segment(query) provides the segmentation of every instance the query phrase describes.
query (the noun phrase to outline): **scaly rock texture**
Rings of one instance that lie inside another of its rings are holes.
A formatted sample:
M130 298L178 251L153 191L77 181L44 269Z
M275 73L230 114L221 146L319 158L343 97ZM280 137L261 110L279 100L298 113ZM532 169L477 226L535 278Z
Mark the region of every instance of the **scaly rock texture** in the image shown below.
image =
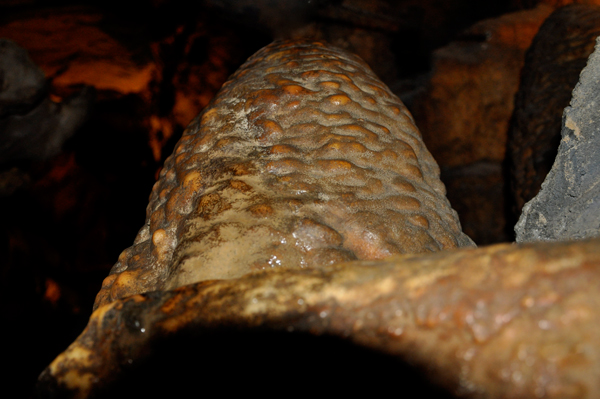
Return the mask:
M594 5L573 4L557 10L544 22L528 51L521 75L521 83L515 99L515 107L509 132L507 158L510 170L510 181L515 219L519 216L525 203L529 201L539 192L541 185L551 168L556 157L561 137L562 116L564 108L568 106L572 92L587 61L594 48L596 37L600 35L600 6Z
M42 397L128 397L125 390L111 390L111 383L128 382L128 373L154 353L162 339L187 337L200 354L191 361L188 349L180 348L180 360L157 365L156 379L141 378L139 383L151 386L150 392L165 385L167 393L185 384L194 391L207 384L237 384L238 379L248 376L251 384L262 383L279 387L271 369L292 370L297 358L284 356L282 363L261 363L262 356L286 350L266 341L260 349L261 358L248 359L231 354L224 369L213 370L214 365L204 354L213 350L226 354L228 345L236 345L229 339L218 339L222 327L241 332L236 339L253 332L276 331L292 336L299 332L333 335L399 358L428 371L428 376L454 395L470 398L597 398L600 394L600 239L586 241L517 245L509 244L428 254L396 256L384 260L344 263L320 269L291 270L281 269L258 272L236 279L197 283L171 291L154 292L117 300L97 309L80 337L43 372L38 387ZM335 360L315 357L301 367L302 372L287 376L294 387L308 385L322 392L324 379L335 377L335 369L315 376L312 372L316 363ZM192 370L188 381L175 371L173 380L164 380L165 373L174 367ZM137 394L141 388L136 382L130 391ZM240 390L245 393L249 386L241 385Z
M428 252L475 245L461 230L457 216L445 197L445 189L439 178L439 168L425 146L409 112L359 57L316 41L285 41L269 45L250 58L230 79L211 103L185 131L172 156L168 158L150 197L146 223L138 233L133 246L124 251L106 279L96 301L97 307L123 297L155 290L170 289L204 280L240 277L248 272L274 268L316 268L355 259L380 259L394 254Z
M545 240L559 240L578 239L598 236L600 232L600 164L597 157L600 152L600 117L597 111L600 100L600 49L596 38L596 47L581 75L573 94L569 107L565 108L563 115L562 137L558 150L558 154L551 169L543 183L539 194L526 204L515 228L518 242Z

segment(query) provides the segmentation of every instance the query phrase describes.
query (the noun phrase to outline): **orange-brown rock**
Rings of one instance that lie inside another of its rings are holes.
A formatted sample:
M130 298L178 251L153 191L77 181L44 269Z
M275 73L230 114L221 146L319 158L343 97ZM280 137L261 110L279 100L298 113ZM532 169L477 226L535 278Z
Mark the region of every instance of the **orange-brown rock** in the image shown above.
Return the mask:
M199 281L220 278L235 278L252 271L281 267L292 268L321 267L353 259L378 259L399 253L429 252L474 244L461 232L456 213L449 207L437 165L425 147L409 113L403 105L358 57L317 41L277 42L260 51L235 73L212 102L188 128L167 161L151 194L146 220L133 245L122 253L97 298L96 307L123 297L154 290L169 289Z
M465 248L426 254L404 254L381 259L383 252L424 251L468 245L443 197L435 165L421 141L408 113L358 58L317 42L282 42L266 47L247 62L187 131L167 163L151 195L147 221L132 247L124 251L98 296L97 307L82 335L41 374L38 387L40 397L112 397L161 392L181 395L203 383L222 386L241 379L240 394L259 379L278 388L279 376L289 383L321 389L323 376L334 376L340 364L318 355L299 365L298 352L288 352L278 339L300 335L333 336L399 359L425 371L428 378L453 395L476 398L594 398L600 393L597 382L600 371L600 240L574 242ZM259 344L258 354L247 358L238 343ZM169 354L168 361L144 366L156 353ZM305 376L325 363L317 379ZM406 371L393 362L391 371L403 375ZM264 333L266 340L243 340ZM206 354L216 352L219 363Z
M248 342L262 342L257 358L245 359L241 353L228 351L230 345L240 350L236 342L259 332L278 331L291 338L299 331L317 335L332 335L394 356L427 370L429 378L457 396L471 398L594 398L600 396L600 328L600 241L596 239L581 242L522 245L503 244L479 249L463 249L432 254L396 256L385 260L344 263L320 269L298 270L277 269L254 273L237 279L199 283L174 290L135 295L100 307L94 312L86 329L75 342L48 367L40 378L40 392L83 398L104 393L109 396L143 392L190 392L200 385L231 384L234 391L238 380L253 384L258 380L280 389L279 380L269 380L273 375L284 376L286 382L322 392L323 378L336 377L336 369L325 368L325 373L307 377L321 362L338 366L337 360L316 356L301 364L274 340ZM184 339L197 349L198 357L191 359L188 355L193 348L178 347L178 360L146 368L138 381L152 388L146 389L128 379L136 365L142 365L169 336L173 342ZM215 368L206 353L228 354L222 368ZM400 365L387 363L394 382L402 378ZM121 390L101 391L116 381ZM282 353L277 364L268 363L274 353ZM179 378L181 370L189 370L190 381ZM240 394L248 390L248 385L237 385ZM133 384L128 392L122 389L128 382ZM164 380L165 375L172 375L177 380ZM379 388L368 383L370 393ZM362 386L359 381L347 383L351 386Z
M157 77L157 65L146 55L133 53L121 43L100 28L103 18L102 14L91 9L80 8L50 10L44 15L35 15L31 17L18 18L0 27L0 37L11 39L28 51L33 61L42 68L46 75L53 78L53 85L62 88L82 84L92 86L99 90L108 90L123 94L138 93L148 94L150 82Z
M83 85L94 87L98 93L97 100L101 103L107 100L124 99L136 105L127 105L128 111L137 113L135 120L125 133L129 134L139 126L148 132L148 144L152 150L155 161L160 161L162 148L174 131L173 121L168 118L156 116L152 105L155 87L161 78L162 66L145 42L127 43L106 32L115 31L116 22L107 22L107 18L99 9L84 7L49 8L45 13L16 15L0 26L0 37L9 38L27 50L33 60L44 72L51 81L53 95L62 98L70 96ZM118 119L120 115L104 115L105 119ZM122 130L122 125L110 128ZM121 103L119 109L125 108ZM136 30L130 27L124 29Z
M514 97L518 89L520 72L526 51L542 23L552 11L551 7L542 5L532 10L521 11L478 23L463 33L462 38L433 53L433 69L426 93L415 103L412 110L427 146L441 167L450 167L469 164L479 161L493 161L500 162L504 159L508 126L513 111Z

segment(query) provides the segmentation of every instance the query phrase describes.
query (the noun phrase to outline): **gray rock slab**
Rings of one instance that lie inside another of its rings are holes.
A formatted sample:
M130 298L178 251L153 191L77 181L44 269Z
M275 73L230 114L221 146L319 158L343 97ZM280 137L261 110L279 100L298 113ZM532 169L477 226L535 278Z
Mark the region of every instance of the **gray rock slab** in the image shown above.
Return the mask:
M600 236L600 42L597 38L595 50L589 58L586 67L582 70L578 83L573 91L572 98L569 106L565 108L563 115L562 137L556 159L537 196L526 204L515 228L517 242L565 240Z
M17 113L26 113L45 96L47 91L46 78L43 71L39 67L33 63L26 50L20 47L16 43L4 38L0 38L0 118L8 114Z

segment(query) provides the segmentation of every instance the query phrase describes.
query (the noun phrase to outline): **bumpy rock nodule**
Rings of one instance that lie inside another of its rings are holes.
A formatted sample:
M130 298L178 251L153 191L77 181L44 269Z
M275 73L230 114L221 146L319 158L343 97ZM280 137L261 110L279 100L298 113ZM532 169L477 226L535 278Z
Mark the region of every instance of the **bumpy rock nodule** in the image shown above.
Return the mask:
M430 252L475 244L461 231L456 214L445 197L445 189L439 178L439 168L425 146L410 114L404 106L358 57L316 41L275 42L255 54L225 84L214 100L185 131L172 156L168 158L150 197L146 222L132 246L122 253L97 298L96 307L122 297L149 291L172 288L209 279L235 278L252 271L281 267L320 267L355 259L380 259L394 254Z

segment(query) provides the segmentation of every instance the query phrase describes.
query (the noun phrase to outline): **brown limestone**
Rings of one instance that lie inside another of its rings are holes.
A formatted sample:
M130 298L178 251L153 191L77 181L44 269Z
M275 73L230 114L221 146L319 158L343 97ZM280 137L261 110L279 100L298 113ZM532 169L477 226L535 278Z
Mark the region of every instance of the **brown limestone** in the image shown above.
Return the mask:
M554 9L543 5L537 8L505 15L498 18L482 21L470 28L457 40L434 52L432 74L426 93L416 101L412 110L426 144L442 168L465 165L480 161L490 161L501 162L504 158L508 126L513 109L513 98L518 89L519 77L526 51L542 23Z

